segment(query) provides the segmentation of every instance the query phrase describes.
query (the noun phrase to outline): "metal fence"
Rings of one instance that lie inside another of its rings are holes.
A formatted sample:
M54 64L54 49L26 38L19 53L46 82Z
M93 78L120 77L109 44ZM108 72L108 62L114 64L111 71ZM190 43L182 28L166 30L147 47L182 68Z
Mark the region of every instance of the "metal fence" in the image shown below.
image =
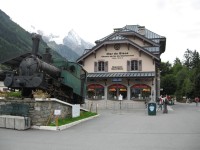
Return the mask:
M82 107L89 110L89 111L96 112L103 110L111 110L116 111L121 110L125 111L138 110L144 110L146 108L145 103L144 101L140 101L126 100L118 101L120 100L86 100L84 105L83 103L82 106Z

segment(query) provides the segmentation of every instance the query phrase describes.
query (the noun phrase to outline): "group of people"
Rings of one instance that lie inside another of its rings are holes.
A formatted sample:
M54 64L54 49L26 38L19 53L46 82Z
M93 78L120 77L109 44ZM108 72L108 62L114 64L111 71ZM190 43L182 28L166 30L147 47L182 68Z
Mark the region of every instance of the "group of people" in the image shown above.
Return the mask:
M171 97L168 95L165 96L165 97L161 95L158 100L158 105L159 105L158 109L162 110L163 108L163 113L168 113L167 104L168 106L170 99L171 101Z
M194 101L196 104L197 107L199 102L199 97L195 97ZM186 103L192 103L193 101L193 99L187 98L186 101Z

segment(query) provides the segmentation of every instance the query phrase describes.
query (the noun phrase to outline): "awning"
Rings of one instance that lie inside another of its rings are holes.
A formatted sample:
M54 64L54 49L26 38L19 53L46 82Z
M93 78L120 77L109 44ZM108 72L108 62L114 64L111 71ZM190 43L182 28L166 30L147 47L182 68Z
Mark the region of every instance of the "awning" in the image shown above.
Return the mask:
M155 72L108 72L104 73L88 73L87 78L134 78L149 77L153 77L155 76Z

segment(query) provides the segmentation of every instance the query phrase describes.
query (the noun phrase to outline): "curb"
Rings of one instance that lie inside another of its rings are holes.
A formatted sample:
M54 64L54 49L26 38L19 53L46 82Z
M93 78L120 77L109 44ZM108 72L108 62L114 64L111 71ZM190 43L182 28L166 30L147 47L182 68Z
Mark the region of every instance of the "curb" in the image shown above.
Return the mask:
M84 122L88 120L90 120L94 118L101 116L99 114L94 116L93 116L83 119L77 121L64 125L56 127L57 126L37 126L35 125L30 127L33 129L44 130L59 131L63 130L78 124Z

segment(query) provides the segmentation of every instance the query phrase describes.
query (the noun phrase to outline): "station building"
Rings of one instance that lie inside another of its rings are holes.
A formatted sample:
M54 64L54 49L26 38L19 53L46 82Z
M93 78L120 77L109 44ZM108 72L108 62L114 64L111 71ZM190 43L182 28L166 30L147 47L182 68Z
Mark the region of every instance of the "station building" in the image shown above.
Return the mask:
M77 62L83 66L88 73L87 78L87 99L98 99L113 100L118 99L120 94L122 95L123 99L141 100L146 98L150 98L155 101L160 95L160 73L159 66L161 62L160 55L165 52L166 38L145 28L145 26L135 25L126 25L125 27L119 28L115 28L114 32L94 42L97 44L91 49L86 49L81 57L77 59Z

